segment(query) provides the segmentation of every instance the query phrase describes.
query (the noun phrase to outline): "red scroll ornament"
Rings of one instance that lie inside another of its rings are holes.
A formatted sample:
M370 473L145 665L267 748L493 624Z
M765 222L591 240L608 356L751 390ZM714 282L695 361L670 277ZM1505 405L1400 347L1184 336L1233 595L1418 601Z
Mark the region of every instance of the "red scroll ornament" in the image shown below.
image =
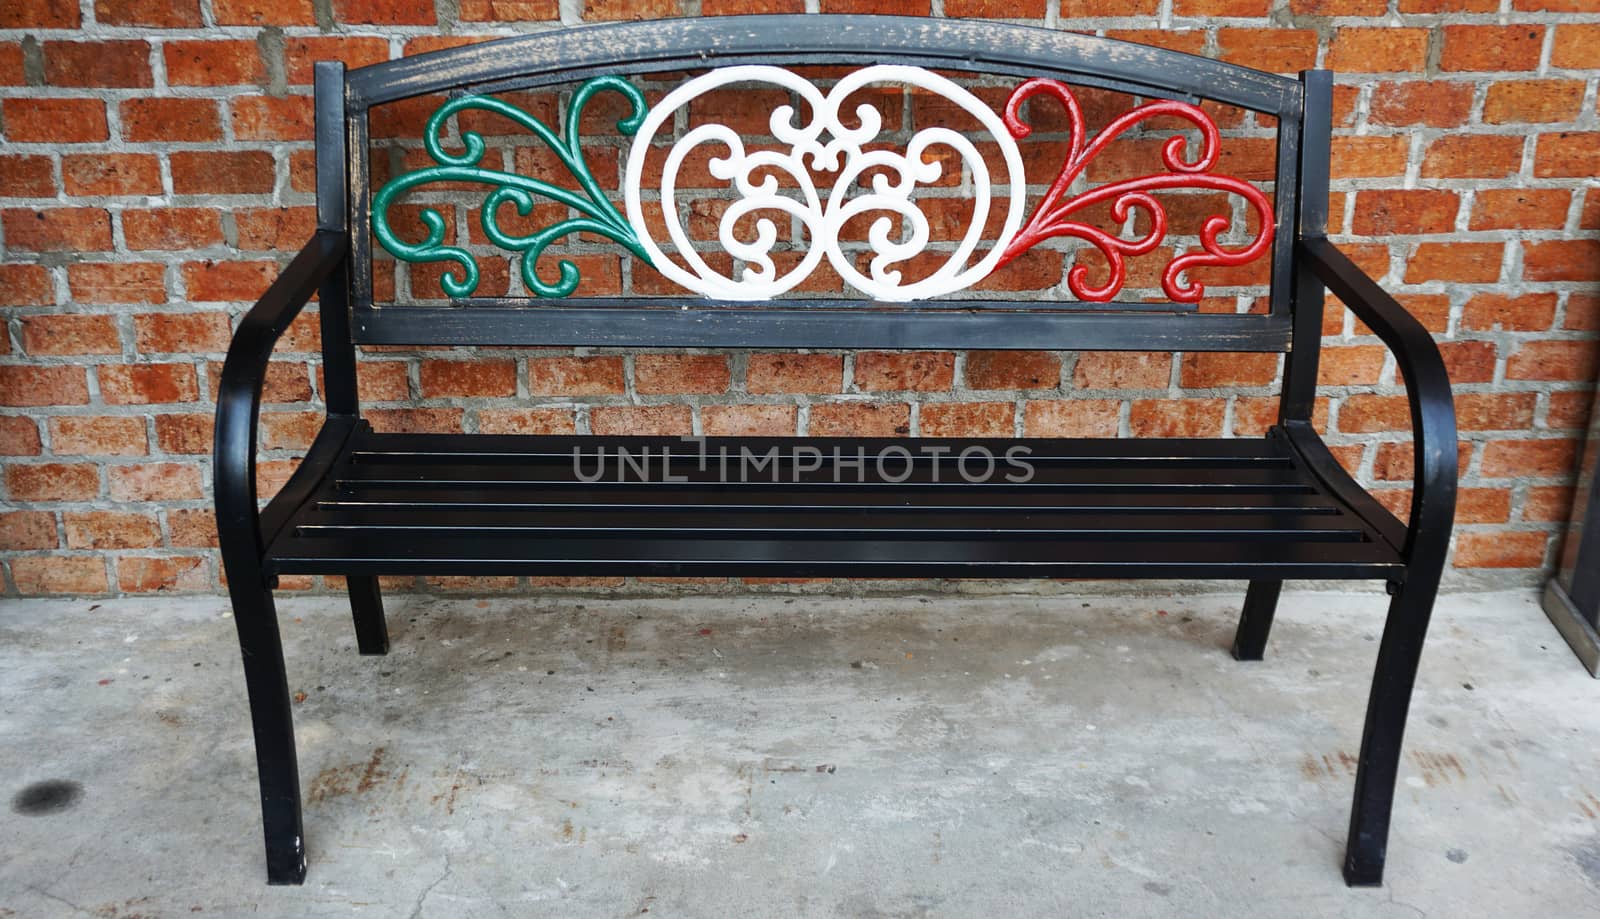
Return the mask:
M1117 117L1085 147L1086 131L1080 105L1069 88L1058 81L1038 78L1021 83L1007 100L1003 120L1013 136L1021 140L1033 131L1019 116L1020 105L1033 95L1049 95L1063 104L1072 127L1070 147L1062 169L1022 229L1006 247L997 269L1049 237L1070 236L1088 241L1105 255L1110 265L1110 280L1102 287L1089 287L1087 266L1076 264L1068 271L1067 284L1072 293L1083 301L1108 302L1121 290L1126 278L1125 257L1145 254L1158 248L1168 229L1165 207L1148 192L1166 189L1214 189L1238 194L1251 202L1260 218L1260 234L1245 248L1232 250L1221 247L1216 238L1231 227L1230 217L1218 214L1207 218L1199 233L1203 252L1176 256L1163 271L1162 288L1173 301L1194 303L1204 295L1203 284L1178 280L1184 270L1201 266L1233 266L1252 261L1268 249L1274 236L1271 204L1257 187L1234 177L1207 173L1217 163L1219 132L1211 118L1197 106L1177 101L1153 101ZM1103 185L1063 201L1063 195L1094 157L1132 126L1151 118L1168 115L1184 118L1202 132L1198 161L1187 163L1180 156L1189 140L1178 134L1162 145L1162 160L1168 173L1147 175ZM1076 212L1109 199L1114 220L1126 221L1131 207L1142 207L1152 219L1147 236L1130 240L1114 236L1092 226L1067 219Z

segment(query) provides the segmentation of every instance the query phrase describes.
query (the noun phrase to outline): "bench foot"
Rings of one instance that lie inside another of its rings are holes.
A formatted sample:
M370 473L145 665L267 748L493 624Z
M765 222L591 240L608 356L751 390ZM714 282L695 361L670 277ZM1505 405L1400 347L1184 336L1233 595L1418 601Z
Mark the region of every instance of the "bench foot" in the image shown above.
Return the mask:
M390 649L379 586L376 576L350 576L346 579L356 632L359 652L363 655L386 655Z
M1241 616L1232 648L1232 656L1238 661L1258 661L1263 659L1264 651L1283 584L1282 580L1255 580L1250 582Z
M248 578L230 578L230 591L242 654L256 750L269 884L302 884L306 868L298 770L290 698L275 607L270 592L263 586L252 586Z
M1419 660L1437 588L1437 575L1403 584L1392 598L1378 654L1359 758L1344 869L1345 879L1350 886L1375 886L1381 884L1405 724Z

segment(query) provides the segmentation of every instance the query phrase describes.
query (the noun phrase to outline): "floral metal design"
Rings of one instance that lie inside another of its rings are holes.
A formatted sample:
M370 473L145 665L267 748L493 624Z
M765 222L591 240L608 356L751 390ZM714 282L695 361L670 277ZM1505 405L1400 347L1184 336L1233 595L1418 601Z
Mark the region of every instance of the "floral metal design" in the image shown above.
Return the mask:
M622 134L632 136L644 122L648 107L639 89L621 77L610 75L587 80L572 95L561 135L523 110L492 96L461 96L439 106L427 123L424 145L429 156L440 165L406 173L385 184L372 198L372 228L381 245L398 258L410 262L450 261L460 268L443 273L440 287L453 298L471 297L479 283L479 268L470 251L445 241L446 223L437 209L424 207L419 216L429 235L418 245L397 238L388 221L388 210L398 196L421 185L450 181L480 183L491 187L479 210L484 235L498 247L521 254L521 275L527 288L543 298L571 296L582 278L574 262L564 259L558 262L559 276L552 284L540 278L535 268L544 250L556 240L577 232L590 232L612 239L649 263L650 259L634 230L600 189L586 160L579 132L582 113L592 97L603 90L624 95L632 110L616 123ZM447 120L460 112L473 109L495 113L523 126L554 152L579 185L578 192L542 180L481 165L487 147L477 132L462 131L463 152L455 155L443 149L441 138ZM498 210L509 203L524 217L531 212L536 195L564 205L580 213L526 236L509 233L499 225Z
M1064 235L1091 242L1107 259L1111 278L1101 287L1090 286L1087 267L1078 263L1069 270L1067 284L1074 295L1085 301L1109 301L1120 291L1126 279L1125 258L1151 252L1161 244L1168 227L1166 210L1150 192L1171 189L1213 189L1241 195L1254 207L1261 221L1258 235L1242 249L1226 249L1217 240L1231 226L1230 216L1209 216L1200 230L1202 252L1182 255L1169 262L1162 275L1162 288L1173 301L1195 303L1203 297L1203 284L1179 279L1184 270L1204 266L1232 266L1249 262L1265 252L1273 239L1273 213L1266 196L1253 185L1231 176L1211 174L1219 153L1219 131L1210 117L1197 106L1177 101L1153 101L1122 114L1088 142L1081 108L1069 87L1057 81L1039 78L1022 82L1007 100L1004 117L1007 128L1020 140L1032 131L1019 115L1021 103L1038 94L1052 97L1065 107L1071 125L1070 147L1060 172L1022 229L1007 244L999 265L1004 265L1043 240ZM1163 144L1161 159L1168 173L1146 175L1102 185L1068 198L1065 194L1090 161L1118 137L1141 122L1160 116L1176 116L1193 124L1202 134L1197 159L1185 161L1189 139L1177 133ZM1110 201L1112 218L1123 222L1135 206L1149 214L1151 227L1143 238L1124 239L1070 218L1092 205Z

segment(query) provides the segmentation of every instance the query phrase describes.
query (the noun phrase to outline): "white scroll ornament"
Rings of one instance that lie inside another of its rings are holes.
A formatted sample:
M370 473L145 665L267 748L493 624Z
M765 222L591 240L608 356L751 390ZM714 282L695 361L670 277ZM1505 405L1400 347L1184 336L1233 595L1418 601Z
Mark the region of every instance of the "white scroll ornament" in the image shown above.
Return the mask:
M682 84L652 108L632 143L623 183L626 217L655 266L670 280L712 299L763 300L784 294L806 279L825 256L847 283L879 301L903 301L933 297L967 288L991 272L1023 222L1025 181L1020 152L1000 117L969 92L948 79L917 66L873 65L842 77L827 94L792 71L770 66L746 65L719 69ZM658 131L695 97L733 83L767 83L798 93L811 109L811 122L797 125L794 106L782 105L770 114L771 133L790 150L747 152L739 133L722 124L708 123L691 129L668 150L660 190L666 227L674 248L690 270L667 257L650 234L642 211L640 189L646 159ZM879 111L866 103L856 107L857 128L844 125L838 108L854 92L876 82L905 84L940 94L976 118L998 144L1005 166L1010 199L1002 231L981 260L967 264L981 240L993 204L989 168L970 139L947 127L931 127L915 132L902 152L862 149L877 139L882 127ZM924 151L944 145L957 151L972 174L973 218L949 259L928 276L909 284L891 266L929 250L929 221L911 196L916 187L939 180L944 165L923 160ZM694 248L675 205L677 173L686 155L702 142L727 146L729 154L709 160L709 169L714 177L731 182L740 196L721 216L718 235L723 248L745 266L737 281L712 269ZM779 276L772 255L779 229L770 217L758 217L754 242L736 238L733 227L747 214L761 210L788 213L802 223L809 246L799 264ZM909 240L891 239L894 221L887 215L873 221L867 236L873 256L864 275L840 246L839 231L850 218L874 210L900 215L911 229ZM836 175L825 201L812 179L811 169ZM863 171L885 169L871 179L871 192L848 197ZM798 188L799 198L781 194L775 171L783 174Z

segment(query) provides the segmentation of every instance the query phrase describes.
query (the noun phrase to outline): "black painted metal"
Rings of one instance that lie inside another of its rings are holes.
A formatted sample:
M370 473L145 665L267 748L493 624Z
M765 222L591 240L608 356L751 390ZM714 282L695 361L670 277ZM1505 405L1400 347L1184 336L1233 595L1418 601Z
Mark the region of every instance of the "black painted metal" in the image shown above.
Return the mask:
M1306 239L1300 248L1307 265L1338 298L1392 349L1407 387L1415 447L1413 496L1404 546L1408 577L1394 594L1380 647L1361 748L1344 874L1351 885L1381 884L1396 777L1410 697L1431 611L1447 555L1456 497L1458 456L1456 424L1449 379L1437 346L1425 328L1325 239Z
M1324 239L1331 78L1314 70L1297 82L1102 39L987 24L808 17L737 23L658 23L532 36L342 73L336 64L317 67L318 232L239 325L219 383L214 482L222 553L239 631L257 746L269 882L300 883L305 867L290 703L270 586L279 572L345 575L361 653L384 654L388 644L377 577L383 574L681 574L904 577L1227 577L1251 582L1233 651L1241 661L1261 658L1284 579L1378 578L1396 592L1379 653L1360 759L1345 876L1352 885L1380 882L1409 692L1446 553L1454 502L1457 439L1447 376L1428 332ZM781 63L901 59L1032 76L1098 70L1102 78L1234 101L1277 114L1286 129L1279 146L1280 242L1274 264L1274 311L1252 316L1100 310L1076 304L945 303L888 309L804 300L761 307L669 300L574 300L535 309L498 302L441 309L371 307L367 222L367 106L409 94L524 79L571 79L585 68L645 72L769 53ZM606 344L618 346L1061 348L1290 351L1280 425L1261 440L1067 440L683 439L376 434L358 416L352 342L426 344ZM1311 424L1324 286L1391 347L1409 389L1418 464L1409 524L1403 524L1346 474ZM259 513L254 484L257 412L271 346L315 291L320 291L328 419L294 476ZM951 456L975 446L999 455L1026 445L1036 474L1025 481L963 481ZM659 474L590 481L574 472L572 450L604 447L653 454ZM734 482L694 458L719 446L786 457L765 467L774 478ZM908 443L919 447L902 477L835 459L834 450L871 456ZM727 38L705 57L684 45L690 36ZM952 447L936 458L920 447Z

